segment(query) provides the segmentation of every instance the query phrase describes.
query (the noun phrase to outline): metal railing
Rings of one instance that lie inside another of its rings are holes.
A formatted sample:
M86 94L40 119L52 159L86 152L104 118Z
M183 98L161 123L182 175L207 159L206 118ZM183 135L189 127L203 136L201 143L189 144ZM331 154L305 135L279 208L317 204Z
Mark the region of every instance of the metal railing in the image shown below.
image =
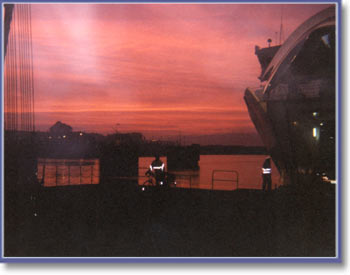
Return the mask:
M138 177L141 178L145 178L147 177L146 172L148 171L149 167L138 167L139 173ZM141 171L146 171L142 173L141 172Z
M180 174L175 174L175 179L182 179L189 180L189 186L191 190L192 188L192 177L193 177L192 175Z
M55 186L66 185L75 185L90 184L94 184L94 179L99 177L99 175L94 174L94 168L95 162L65 161L60 162L48 163L44 161L39 161L39 164L42 164L42 177L38 179L41 183L42 186L53 186L49 184L54 182ZM79 167L78 173L74 173L71 169L71 167ZM72 183L71 178L79 179L79 183ZM88 172L86 168L89 168ZM61 183L63 179L63 184Z
M236 183L236 189L238 189L239 185L239 175L237 171L233 170L213 170L212 175L212 190L214 190L214 183L215 181L228 182ZM221 174L225 173L228 174L232 174L236 177L232 179L222 178L215 178L215 175L221 173Z
M176 174L170 172L169 174L172 174L175 178L175 183L177 179L181 179L188 180L189 182L189 188L192 189L192 186L193 180L191 179L197 176L185 174L180 174L176 173ZM139 167L139 173L138 178L148 178L148 176L144 173L140 171L146 171L150 168L148 167ZM151 183L151 181L152 180L148 179L141 185L146 185L147 183ZM175 184L174 187L177 187L177 184ZM154 183L153 184L154 186Z

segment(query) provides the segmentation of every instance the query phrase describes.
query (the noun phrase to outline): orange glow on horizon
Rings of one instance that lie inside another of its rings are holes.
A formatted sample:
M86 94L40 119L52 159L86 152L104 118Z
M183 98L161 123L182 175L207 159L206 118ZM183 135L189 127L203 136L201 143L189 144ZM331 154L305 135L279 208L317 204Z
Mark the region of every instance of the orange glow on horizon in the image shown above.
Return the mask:
M32 4L32 28L33 38L36 129L45 131L58 120L70 125L76 130L105 133L113 132L118 123L120 132L137 131L150 135L160 136L184 134L195 135L240 132L253 133L255 129L249 117L243 98L245 87L259 87L260 66L254 52L255 45L266 46L266 38L272 38L273 42L280 25L281 4ZM328 6L324 4L284 4L284 32L286 37L300 24L312 15Z

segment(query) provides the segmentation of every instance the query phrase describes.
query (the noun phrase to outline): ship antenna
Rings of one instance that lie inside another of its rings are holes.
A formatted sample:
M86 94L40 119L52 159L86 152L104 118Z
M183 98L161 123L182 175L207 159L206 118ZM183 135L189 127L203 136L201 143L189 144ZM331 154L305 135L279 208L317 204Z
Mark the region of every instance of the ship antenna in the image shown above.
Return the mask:
M284 41L283 26L283 5L281 5L281 18L280 31L279 44L281 45Z
M275 41L277 47L278 37L278 32L275 32L275 39L276 37Z

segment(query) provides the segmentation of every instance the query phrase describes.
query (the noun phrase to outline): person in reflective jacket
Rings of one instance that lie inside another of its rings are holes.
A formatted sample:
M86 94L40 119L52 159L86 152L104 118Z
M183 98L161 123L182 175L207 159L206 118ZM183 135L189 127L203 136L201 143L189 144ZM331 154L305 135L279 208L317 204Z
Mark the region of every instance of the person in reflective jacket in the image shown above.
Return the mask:
M160 159L158 155L156 155L155 160L151 163L150 167L150 171L152 172L154 176L156 181L156 185L163 185L164 183L164 174L165 176L164 167L165 166L164 164Z
M262 186L262 190L265 191L271 191L272 180L271 179L271 158L269 157L267 157L264 162L262 168L262 179L263 181Z

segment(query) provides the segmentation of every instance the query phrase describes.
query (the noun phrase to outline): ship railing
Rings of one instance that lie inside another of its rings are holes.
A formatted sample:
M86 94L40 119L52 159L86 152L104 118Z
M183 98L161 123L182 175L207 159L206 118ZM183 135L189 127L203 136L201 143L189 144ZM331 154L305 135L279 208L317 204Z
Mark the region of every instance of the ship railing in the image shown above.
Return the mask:
M235 184L236 184L236 191L239 187L239 173L235 170L213 170L212 173L212 190L214 190L214 183L219 181L222 182L232 182L233 184L233 189ZM223 174L227 174L232 175L234 176L231 178L223 177ZM218 176L219 174L219 178Z

